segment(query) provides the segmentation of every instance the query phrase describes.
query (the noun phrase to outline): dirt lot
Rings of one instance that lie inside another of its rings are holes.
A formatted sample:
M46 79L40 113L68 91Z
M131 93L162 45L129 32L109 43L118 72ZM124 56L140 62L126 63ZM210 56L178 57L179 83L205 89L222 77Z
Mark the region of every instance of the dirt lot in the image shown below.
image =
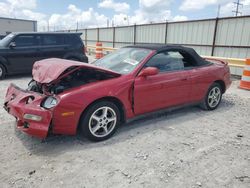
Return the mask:
M0 107L0 162L0 187L103 187L211 187L250 187L250 92L237 89L238 81L235 81L229 91L225 94L221 105L217 110L210 112L203 111L196 107L190 107L172 112L163 112L139 119L122 126L112 138L104 142L93 143L75 136L53 136L43 142L22 133L15 129L15 120ZM5 91L9 83L13 82L25 88L30 78L17 75L0 82L0 102L2 106Z

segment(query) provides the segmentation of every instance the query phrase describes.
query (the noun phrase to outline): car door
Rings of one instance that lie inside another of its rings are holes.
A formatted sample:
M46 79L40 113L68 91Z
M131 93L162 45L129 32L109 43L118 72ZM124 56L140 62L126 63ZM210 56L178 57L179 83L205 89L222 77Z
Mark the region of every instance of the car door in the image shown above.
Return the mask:
M50 58L63 58L65 53L66 53L68 49L68 45L66 43L65 45L64 35L60 34L45 34L41 36L42 40L42 46L41 51L43 58L43 59Z
M15 37L13 39L10 43L10 48L6 57L10 65L10 70L13 72L27 73L32 71L32 67L34 62L40 59L41 59L41 54L39 50L40 46L39 44L39 40L36 35L30 34L20 34L22 35L18 35Z
M134 110L136 115L160 109L177 105L183 104L189 101L189 98L191 86L189 71L185 70L184 71L184 67L181 54L177 51L165 51L155 55L146 63L144 67L155 67L159 69L159 73L156 75L145 77L136 76L134 84Z

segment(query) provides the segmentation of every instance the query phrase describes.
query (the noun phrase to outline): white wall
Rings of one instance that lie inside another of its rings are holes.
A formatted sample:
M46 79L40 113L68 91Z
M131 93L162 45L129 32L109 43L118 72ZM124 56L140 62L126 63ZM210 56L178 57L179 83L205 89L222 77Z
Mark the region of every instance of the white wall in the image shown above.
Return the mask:
M217 23L215 19L211 19L177 22L162 23L120 27L110 28L99 28L99 41L103 42L103 46L111 47L114 42L114 46L117 48L124 46L133 44L148 43L175 44L183 45L185 46L194 48L199 54L209 56L213 53L214 56L237 58L250 58L250 16L244 16L240 17L235 17L219 18ZM97 29L87 29L87 45L93 44L94 45L97 40ZM214 35L216 23L217 25L216 35ZM115 37L113 42L113 35ZM213 49L213 44L215 41L214 47Z
M0 18L0 35L6 35L6 32L27 32L36 31L37 29L37 25L36 21L30 21L14 19L2 18Z

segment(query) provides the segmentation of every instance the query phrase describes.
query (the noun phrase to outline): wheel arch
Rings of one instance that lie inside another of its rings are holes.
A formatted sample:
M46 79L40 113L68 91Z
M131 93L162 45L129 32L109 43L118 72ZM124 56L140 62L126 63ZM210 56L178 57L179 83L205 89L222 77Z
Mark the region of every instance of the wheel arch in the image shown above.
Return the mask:
M126 120L126 115L124 105L118 98L111 96L106 96L108 97L104 97L97 99L89 104L83 111L81 114L78 124L77 128L78 127L79 129L79 125L81 120L84 115L88 110L91 106L97 103L104 101L108 101L114 103L118 108L120 112L121 116L120 119L121 117L121 121L123 124Z
M8 69L6 65L6 61L7 63L6 59L0 56L0 63L4 68L6 72L7 73L8 73Z
M221 87L222 91L222 93L225 93L226 89L226 86L223 80L217 80L215 81L214 82L214 83L218 83Z
M7 74L8 72L6 65L4 65L4 64L0 62L0 65L2 65L6 72Z

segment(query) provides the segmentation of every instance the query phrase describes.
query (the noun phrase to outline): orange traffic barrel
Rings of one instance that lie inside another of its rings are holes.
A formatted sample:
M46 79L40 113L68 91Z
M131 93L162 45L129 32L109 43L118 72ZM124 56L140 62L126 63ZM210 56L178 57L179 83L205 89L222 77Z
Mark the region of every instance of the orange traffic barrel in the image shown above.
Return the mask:
M239 88L243 89L250 90L250 59L246 59L246 64L244 68L243 74L241 79Z
M97 42L96 45L96 59L99 59L103 57L103 52L102 43L101 42Z

